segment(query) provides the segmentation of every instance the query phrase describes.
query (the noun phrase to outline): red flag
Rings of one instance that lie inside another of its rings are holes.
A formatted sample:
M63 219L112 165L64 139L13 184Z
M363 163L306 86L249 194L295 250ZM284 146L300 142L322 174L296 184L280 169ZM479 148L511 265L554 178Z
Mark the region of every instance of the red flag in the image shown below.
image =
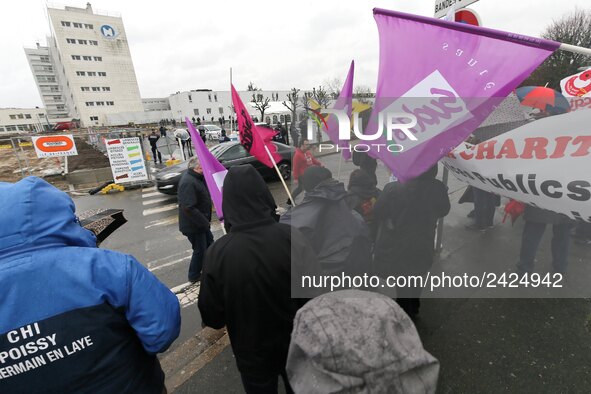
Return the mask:
M277 151L275 145L270 141L276 132L268 128L255 126L250 116L235 88L231 84L232 99L236 115L239 132L240 142L246 149L249 153L262 163L269 167L273 167L274 164L281 161L281 157ZM269 157L272 156L273 160Z

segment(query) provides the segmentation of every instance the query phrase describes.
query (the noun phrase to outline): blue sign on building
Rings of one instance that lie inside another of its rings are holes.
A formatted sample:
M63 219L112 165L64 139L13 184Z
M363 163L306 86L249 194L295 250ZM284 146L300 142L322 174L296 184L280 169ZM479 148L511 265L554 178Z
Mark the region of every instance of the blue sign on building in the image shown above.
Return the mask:
M102 25L100 28L101 34L106 38L115 38L117 34L115 28L109 25Z

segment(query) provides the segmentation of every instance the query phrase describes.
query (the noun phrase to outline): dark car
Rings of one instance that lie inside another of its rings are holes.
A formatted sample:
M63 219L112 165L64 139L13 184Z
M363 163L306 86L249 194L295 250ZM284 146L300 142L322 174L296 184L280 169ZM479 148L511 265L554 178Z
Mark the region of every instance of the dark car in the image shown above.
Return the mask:
M217 158L224 167L229 168L233 166L244 164L252 164L262 176L267 179L277 179L277 173L275 169L268 167L256 159L237 141L232 141L216 145L210 149L211 153ZM187 162L185 162L169 167L158 172L155 177L156 181L157 190L162 193L169 194L177 194L177 186L182 175L187 169ZM273 142L282 159L277 165L283 179L288 180L291 176L291 161L294 150L293 147L277 142Z

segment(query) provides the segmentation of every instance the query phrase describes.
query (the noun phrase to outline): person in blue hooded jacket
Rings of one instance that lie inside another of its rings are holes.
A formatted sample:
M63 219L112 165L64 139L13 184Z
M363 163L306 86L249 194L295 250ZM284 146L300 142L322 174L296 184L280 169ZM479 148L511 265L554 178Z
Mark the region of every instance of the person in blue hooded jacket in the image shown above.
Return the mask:
M180 328L180 310L177 298L132 256L97 248L94 234L80 226L76 217L74 204L70 197L39 178L29 177L14 184L0 182L0 204L3 208L0 223L0 393L165 393L164 375L155 353L164 352L178 336Z

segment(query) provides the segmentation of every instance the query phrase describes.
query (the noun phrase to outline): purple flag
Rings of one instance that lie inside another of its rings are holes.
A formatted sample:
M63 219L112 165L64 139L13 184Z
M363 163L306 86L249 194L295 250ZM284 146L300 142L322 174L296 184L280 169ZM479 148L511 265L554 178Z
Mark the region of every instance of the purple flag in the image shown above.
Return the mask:
M189 119L186 117L186 123L191 136L196 154L199 159L210 195L218 217L223 222L222 201L222 189L224 179L227 173L227 169L214 157L207 147Z
M400 181L405 181L420 175L467 138L508 94L520 84L533 70L559 47L559 43L485 28L375 8L374 13L380 37L380 62L375 105L365 135L376 135L377 140L363 142L368 143L371 155L382 160ZM390 126L406 124L406 129ZM388 113L401 115L388 117ZM386 134L389 126L391 138Z
M352 106L353 81L354 77L354 62L352 60L347 77L338 97L332 108L340 110L346 110L347 116L350 120L351 116ZM337 117L329 115L326 124L326 133L335 144L344 149L342 150L343 158L347 160L351 158L351 153L349 149L349 140L343 140L339 138L339 129ZM350 127L347 131L349 134Z

